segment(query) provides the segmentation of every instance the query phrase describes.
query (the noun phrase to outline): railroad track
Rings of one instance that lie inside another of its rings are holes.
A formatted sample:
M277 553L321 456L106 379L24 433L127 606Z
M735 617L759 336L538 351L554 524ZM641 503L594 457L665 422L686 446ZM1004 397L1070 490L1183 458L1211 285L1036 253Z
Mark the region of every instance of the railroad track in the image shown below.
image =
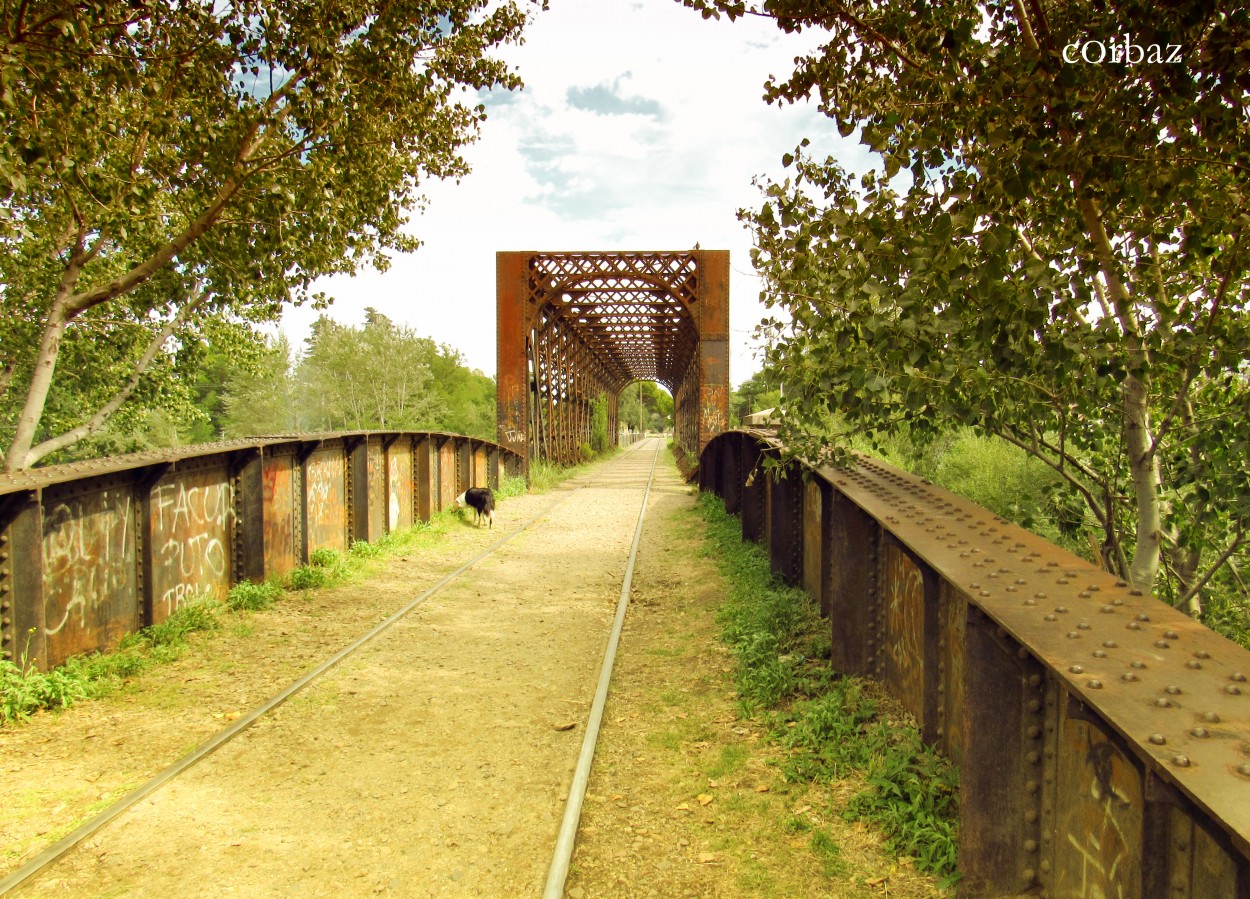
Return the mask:
M607 487L618 492L622 482L637 481L645 456L640 444L593 474L568 483L572 489L501 537L373 628L263 703L255 707L173 764L142 784L0 881L0 894L12 893L54 876L56 864L85 843L98 852L109 845L109 826L122 827L135 815L137 806L175 805L182 799L194 807L196 799L214 788L205 784L183 787L196 767L245 733L274 728L282 706L311 687L324 684L331 672L365 667L364 657L403 627L414 630L412 613L453 587L462 588L465 575L476 568L507 569L505 547L515 546L518 537L536 535L540 523L571 517L569 508L578 509L597 488ZM617 644L628 601L633 570L655 467L664 443L656 444L634 524L632 544L625 565L621 585L590 711L582 725L583 743L571 784L562 775L557 795L564 801L559 832L551 851L545 896L561 896L592 760ZM284 765L300 766L302 759L285 760L268 757L264 762L274 773L274 781L292 780ZM314 814L331 819L337 812L319 805ZM404 713L392 705L382 718L402 718ZM554 821L559 807L538 816ZM195 846L187 846L182 853L194 855ZM246 839L230 845L246 849ZM554 826L546 826L548 842ZM586 700L559 700L579 704ZM137 860L130 868L144 866ZM331 741L343 735L329 734ZM597 641L604 639L600 628ZM258 783L264 785L263 772Z

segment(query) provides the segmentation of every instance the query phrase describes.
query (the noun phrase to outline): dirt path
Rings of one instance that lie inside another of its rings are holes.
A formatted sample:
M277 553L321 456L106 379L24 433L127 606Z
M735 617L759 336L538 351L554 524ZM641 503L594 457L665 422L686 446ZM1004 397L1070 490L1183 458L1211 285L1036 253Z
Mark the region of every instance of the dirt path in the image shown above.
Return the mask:
M558 500L550 514L334 670L190 771L144 800L12 896L302 896L507 897L540 895L578 753L654 444L592 470L593 486L507 500L492 532L458 524L439 545L390 561L368 580L285 601L276 610L243 618L234 632L212 636L183 660L148 675L127 693L0 732L0 834L10 872L87 816L163 768L376 624L497 538ZM778 781L757 732L734 717L726 656L715 638L714 609L723 586L701 558L692 494L670 463L659 465L640 560L567 896L872 896L931 896L929 885L878 855L873 835L847 834L865 856L856 879L829 881L827 866L784 821L815 823L813 805Z

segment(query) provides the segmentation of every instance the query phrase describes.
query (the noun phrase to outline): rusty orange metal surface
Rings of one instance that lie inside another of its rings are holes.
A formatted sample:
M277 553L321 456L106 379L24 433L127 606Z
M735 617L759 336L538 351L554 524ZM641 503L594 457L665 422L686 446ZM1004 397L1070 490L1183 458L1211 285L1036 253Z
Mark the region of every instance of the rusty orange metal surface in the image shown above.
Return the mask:
M413 515L414 507L413 496L414 482L412 445L410 440L405 439L392 445L388 448L386 459L387 471L387 486L386 525L388 532L409 527L414 523Z
M880 551L880 626L878 638L877 665L878 676L919 722L923 722L925 715L925 618L924 585L922 572L899 546L891 541L885 541Z
M292 452L268 457L261 475L263 502L263 537L265 569L270 572L286 572L298 565L298 549L296 507L296 498L293 477L295 458Z
M437 449L439 488L439 509L444 510L452 508L456 497L459 493L457 475L457 456L455 444L450 441L445 441Z
M369 438L366 447L367 508L363 512L362 516L368 523L366 540L375 541L386 532L387 504L388 487L386 462L381 441L376 438Z
M40 663L55 666L71 656L109 645L139 626L140 614L137 603L139 576L136 535L137 521L134 492L116 475L45 492L42 532L43 630L46 657ZM15 660L25 655L25 635L16 635Z
M833 490L824 514L831 516L829 600L835 664L849 672L877 671L919 719L925 734L961 764L961 895L1140 896L1246 896L1250 889L1250 653L1195 621L1088 563L960 498L882 463L863 457L851 469L817 469L814 474ZM778 451L777 442L757 433L733 432L708 445L703 464L716 464L755 445ZM763 536L747 525L744 501L744 536Z
M347 544L348 515L347 510L347 462L341 450L334 448L321 448L312 453L304 465L305 549L308 554L323 548L345 551Z
M617 404L620 391L635 380L655 380L674 394L677 443L693 455L728 423L728 253L724 251L671 252L498 253L497 261L498 395L498 442L527 456L568 464L580 460L582 444L590 444L595 402L602 396L607 399L610 441L617 441Z
M234 487L224 460L219 465L192 470L177 469L161 478L150 490L148 499L151 564L151 624L163 621L187 599L202 594L222 599L234 581L231 562L235 517Z
M804 588L816 601L821 608L822 614L828 615L828 609L824 602L824 565L826 558L825 535L821 526L823 519L822 491L818 481L813 479L803 483L803 511L802 515L803 527L801 532L803 568L802 584Z

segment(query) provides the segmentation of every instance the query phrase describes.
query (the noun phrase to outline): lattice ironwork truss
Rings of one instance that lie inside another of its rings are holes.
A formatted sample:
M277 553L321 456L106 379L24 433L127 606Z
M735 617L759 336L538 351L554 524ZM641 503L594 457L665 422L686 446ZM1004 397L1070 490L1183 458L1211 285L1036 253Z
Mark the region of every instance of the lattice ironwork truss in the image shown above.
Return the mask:
M617 403L622 389L636 380L655 380L674 394L677 443L696 457L706 443L728 425L728 251L679 252L499 253L497 261L498 337L498 442L530 459L569 463L579 460L582 444L590 444L594 404L601 396L607 405L609 441L618 440Z

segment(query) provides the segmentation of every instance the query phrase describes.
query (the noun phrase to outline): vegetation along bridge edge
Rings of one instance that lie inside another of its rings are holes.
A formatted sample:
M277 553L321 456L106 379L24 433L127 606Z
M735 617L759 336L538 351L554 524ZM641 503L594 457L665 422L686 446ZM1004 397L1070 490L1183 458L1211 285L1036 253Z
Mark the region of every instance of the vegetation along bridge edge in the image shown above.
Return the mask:
M941 488L864 456L846 471L781 460L783 447L768 431L730 431L713 438L700 457L700 488L723 496L728 511L741 515L743 536L767 546L775 572L810 592L832 624L832 663L840 672L877 678L914 714L924 736L960 765L960 896L1246 897L1250 894L1250 653L1185 615L1046 541Z
M186 598L206 593L223 595L237 582L280 576L303 563L318 549L345 550L353 541L373 541L392 529L407 527L453 505L455 497L472 485L498 487L502 476L520 474L522 458L493 442L449 433L369 431L310 434L232 441L100 459L0 476L0 612L3 659L47 669L77 654L114 648L124 635L164 620Z

